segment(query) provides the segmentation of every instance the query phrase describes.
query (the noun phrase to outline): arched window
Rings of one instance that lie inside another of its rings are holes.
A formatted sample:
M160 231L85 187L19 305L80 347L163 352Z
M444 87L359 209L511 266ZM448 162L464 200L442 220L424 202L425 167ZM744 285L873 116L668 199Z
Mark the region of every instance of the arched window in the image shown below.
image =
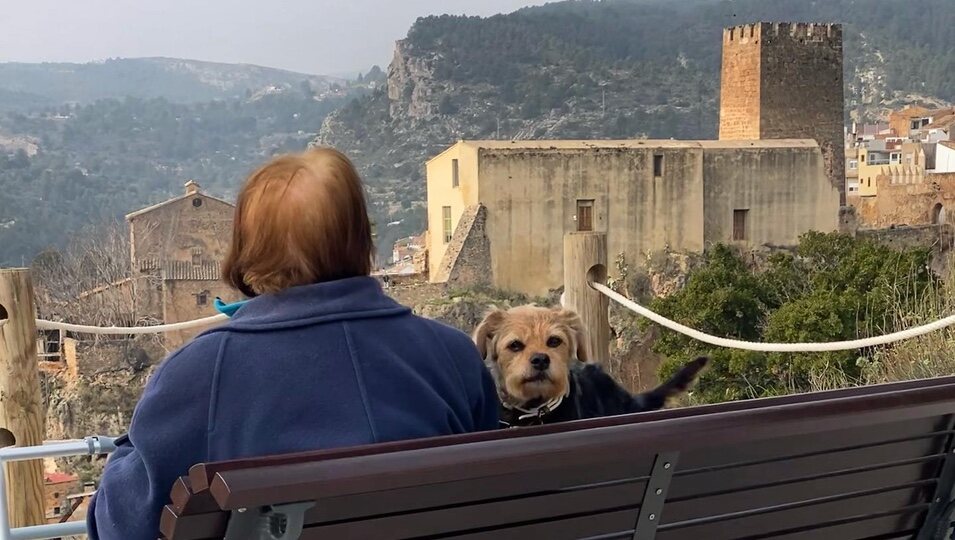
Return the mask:
M945 209L942 203L938 203L933 207L932 216L932 224L940 225L946 223L946 216Z

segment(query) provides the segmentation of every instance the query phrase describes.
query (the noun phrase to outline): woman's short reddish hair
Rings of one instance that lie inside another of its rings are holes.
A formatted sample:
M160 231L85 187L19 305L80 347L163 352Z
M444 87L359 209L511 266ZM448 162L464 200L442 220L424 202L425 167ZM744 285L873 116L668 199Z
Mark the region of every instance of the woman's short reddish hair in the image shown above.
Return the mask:
M277 292L291 287L371 274L374 249L371 228L360 177L351 161L342 153L330 148L319 148L300 153L277 157L253 173L247 180L238 197L234 220L231 248L223 265L223 275L226 281L248 297Z

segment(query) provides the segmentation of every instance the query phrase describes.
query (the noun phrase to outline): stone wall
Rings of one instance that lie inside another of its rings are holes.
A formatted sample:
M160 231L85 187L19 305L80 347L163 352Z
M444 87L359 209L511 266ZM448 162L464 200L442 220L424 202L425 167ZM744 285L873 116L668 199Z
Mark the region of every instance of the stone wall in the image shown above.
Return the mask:
M593 201L593 230L607 233L608 253L623 253L629 261L642 261L646 253L664 250L701 253L708 243L733 242L734 210L747 209L747 238L740 243L747 246L794 244L800 234L813 230L828 232L838 229L838 193L823 175L820 150L813 141L751 141L736 143L704 141L641 141L622 147L543 148L483 149L480 159L482 203L487 206L487 235L490 240L492 287L539 297L563 285L563 236L578 229L577 206L579 200ZM654 155L663 157L663 176L655 177L653 169Z
M889 247L898 250L917 247L930 247L943 252L952 246L953 230L950 225L941 226L933 225L923 225L921 226L912 226L877 229L859 230L857 237L872 240Z
M491 281L491 253L490 244L486 231L487 208L483 205L479 204L468 207L460 219L433 281L450 285L468 287L489 285Z
M762 28L760 130L762 139L797 138L811 138L818 142L822 151L826 176L839 191L841 204L845 204L844 98L843 75L843 45L842 26L837 24L807 24L763 23Z
M173 260L192 261L195 249L201 261L221 261L230 246L234 209L232 205L199 193L166 204L144 212L131 214L128 218L130 228L133 270L137 272L142 261L152 260L165 261Z
M952 223L955 218L955 172L945 174L929 174L924 177L924 181L909 183L897 183L887 176L877 176L877 195L869 197L852 196L848 202L855 207L861 228L878 229L893 227L930 225L940 220Z
M215 297L220 297L227 303L239 300L242 295L221 281L166 280L163 284L164 307L163 320L168 324L193 320L213 316L218 314L213 305ZM209 327L203 327L190 330L168 333L165 338L166 346L171 349L177 348ZM205 293L206 303L201 305L198 298Z
M729 140L760 139L760 53L758 24L725 29L723 33L719 138Z

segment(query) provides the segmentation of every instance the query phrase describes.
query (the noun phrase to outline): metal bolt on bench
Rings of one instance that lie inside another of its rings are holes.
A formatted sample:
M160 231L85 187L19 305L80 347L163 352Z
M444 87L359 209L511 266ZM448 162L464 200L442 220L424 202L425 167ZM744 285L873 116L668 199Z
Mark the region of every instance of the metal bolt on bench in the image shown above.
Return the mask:
M252 510L241 508L232 513L225 533L224 540L294 540L299 538L304 528L305 512L314 506L315 502L305 502L264 507Z

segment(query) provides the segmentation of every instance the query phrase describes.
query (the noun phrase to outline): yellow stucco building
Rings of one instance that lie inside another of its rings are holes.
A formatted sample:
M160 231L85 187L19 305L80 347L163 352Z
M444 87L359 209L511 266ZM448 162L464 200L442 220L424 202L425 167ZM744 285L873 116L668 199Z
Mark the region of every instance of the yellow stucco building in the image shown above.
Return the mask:
M794 246L799 235L810 230L831 231L838 229L839 191L827 178L821 149L814 140L780 140L746 141L682 141L660 140L595 141L461 141L427 162L429 275L432 281L480 283L532 295L542 295L563 285L563 235L571 231L606 231L610 258L622 253L631 261L641 260L646 253L662 250L698 252L717 242L753 246Z

